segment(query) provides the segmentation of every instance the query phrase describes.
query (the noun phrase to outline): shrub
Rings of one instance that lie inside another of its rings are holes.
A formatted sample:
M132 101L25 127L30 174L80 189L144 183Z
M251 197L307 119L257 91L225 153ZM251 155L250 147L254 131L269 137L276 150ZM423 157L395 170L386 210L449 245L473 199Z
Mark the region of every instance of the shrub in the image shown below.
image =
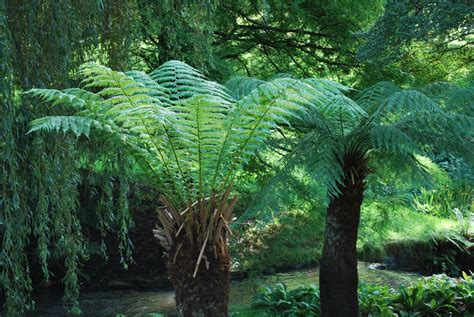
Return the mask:
M456 279L450 278L445 275L436 275L422 279L416 283L401 289L399 293L393 301L398 309L402 313L419 313L423 316L446 316L450 315L461 316L468 316L474 314L474 284L473 275L468 275L463 272L463 278Z
M235 264L240 271L245 271L255 273L270 273L278 269L294 267L300 265L317 263L321 256L324 225L324 212L318 210L316 211L305 212L298 210L282 213L284 214L263 225L253 225L238 235L238 238L234 239L232 248Z

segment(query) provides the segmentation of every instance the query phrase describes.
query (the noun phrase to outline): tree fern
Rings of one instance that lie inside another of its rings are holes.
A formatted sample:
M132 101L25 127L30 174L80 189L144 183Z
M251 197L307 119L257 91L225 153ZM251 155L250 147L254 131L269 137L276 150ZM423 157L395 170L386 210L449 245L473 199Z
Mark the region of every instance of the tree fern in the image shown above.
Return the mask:
M163 227L155 233L166 248L171 248L181 232L191 239L195 239L202 249L201 255L208 246L217 247L223 243L222 234L230 221L235 199L228 202L234 178L246 163L263 147L277 125L286 124L303 117L323 106L337 94L342 86L332 82L313 79L303 81L290 78L278 78L258 86L236 101L224 86L208 80L196 70L181 62L171 60L149 74L137 71L117 72L100 65L89 63L81 66L79 74L84 78L80 87L61 91L33 89L31 93L56 106L61 105L69 116L55 116L40 118L32 122L31 131L54 131L71 132L78 137L82 135L106 139L109 144L121 148L138 162L153 183L158 184L166 209L159 216ZM351 117L363 111L351 103L340 103L332 108L322 107L324 113L339 112ZM198 258L196 265L197 269L202 258Z
M449 107L439 104L449 98L431 98L419 91L413 90L403 90L387 83L382 83L363 91L354 101L339 93L335 93L322 104L315 103L315 109L301 119L300 134L305 134L287 160L283 176L291 175L291 171L302 167L312 175L314 180L324 186L327 192L328 202L325 238L320 270L321 309L324 316L341 315L358 315L357 286L357 262L356 245L361 206L363 201L366 178L371 169L377 166L377 159L384 158L383 165L390 165L396 171L412 170L427 177L420 155L450 151L471 160L474 155L472 118L463 111L446 111ZM286 177L278 177L277 181L290 185ZM247 211L241 221L253 215ZM344 308L339 305L341 300L348 304ZM265 194L275 194L270 190L264 190Z
M30 132L33 132L39 130L50 132L54 131L71 132L77 137L84 135L88 138L90 133L91 128L99 129L103 128L99 121L87 117L77 116L50 116L41 118L35 120L31 129L30 128Z
M256 88L260 85L265 83L265 81L256 78L240 77L235 77L226 82L225 86L230 90L233 97L238 100L247 95Z

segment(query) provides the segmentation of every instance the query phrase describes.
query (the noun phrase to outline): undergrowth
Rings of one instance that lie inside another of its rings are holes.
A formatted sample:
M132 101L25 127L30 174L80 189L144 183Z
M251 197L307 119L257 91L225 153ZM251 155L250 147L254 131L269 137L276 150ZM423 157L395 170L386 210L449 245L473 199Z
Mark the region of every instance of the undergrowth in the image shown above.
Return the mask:
M361 284L359 288L359 303L361 316L381 316L386 317L395 316L471 316L474 312L474 280L473 275L464 273L462 278L450 278L445 275L439 275L423 278L407 286L401 286L398 290L379 285ZM290 290L284 283L278 283L272 286L263 287L254 298L250 309L245 309L236 312L234 316L320 316L320 310L319 289L315 286L301 286Z

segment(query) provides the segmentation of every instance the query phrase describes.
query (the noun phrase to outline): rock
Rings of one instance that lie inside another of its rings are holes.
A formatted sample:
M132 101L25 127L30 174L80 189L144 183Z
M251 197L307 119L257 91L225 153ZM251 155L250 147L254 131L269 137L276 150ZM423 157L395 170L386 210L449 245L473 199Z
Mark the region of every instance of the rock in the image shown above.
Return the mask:
M387 269L387 265L382 263L373 263L368 266L369 269L378 270L385 270Z

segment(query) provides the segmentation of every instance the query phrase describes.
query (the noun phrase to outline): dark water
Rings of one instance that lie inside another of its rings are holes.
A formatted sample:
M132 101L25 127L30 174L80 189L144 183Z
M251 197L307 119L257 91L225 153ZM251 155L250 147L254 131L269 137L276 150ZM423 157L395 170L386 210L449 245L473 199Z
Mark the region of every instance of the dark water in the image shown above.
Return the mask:
M152 317L154 313L160 313L169 316L175 315L174 291L151 291L119 290L121 291L87 292L81 293L80 303L83 316L99 317L114 316L121 314L128 317L143 316ZM318 268L309 268L300 270L266 276L260 279L245 280L232 283L230 300L233 307L248 305L254 295L262 285L278 282L284 282L291 288L299 285L318 284ZM369 263L359 262L359 277L362 282L387 285L393 287L397 287L419 278L419 274L372 269ZM44 290L36 295L36 311L28 316L42 316L46 317L59 316L68 316L61 302L61 294L56 291Z

